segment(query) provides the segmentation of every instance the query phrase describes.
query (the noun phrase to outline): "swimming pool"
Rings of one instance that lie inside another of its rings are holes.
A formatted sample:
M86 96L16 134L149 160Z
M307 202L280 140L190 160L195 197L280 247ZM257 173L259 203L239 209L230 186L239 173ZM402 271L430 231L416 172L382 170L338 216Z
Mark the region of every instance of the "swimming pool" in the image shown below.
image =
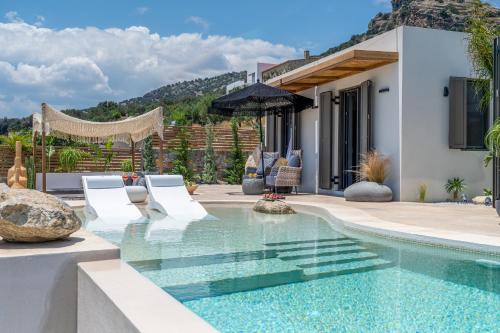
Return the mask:
M122 259L222 332L498 332L500 325L500 270L477 264L477 259L500 260L482 255L414 245L381 239L334 229L327 221L313 215L299 214L285 217L264 215L247 208L211 207L206 208L216 219L175 226L159 219L113 228L92 226L93 232L120 246Z

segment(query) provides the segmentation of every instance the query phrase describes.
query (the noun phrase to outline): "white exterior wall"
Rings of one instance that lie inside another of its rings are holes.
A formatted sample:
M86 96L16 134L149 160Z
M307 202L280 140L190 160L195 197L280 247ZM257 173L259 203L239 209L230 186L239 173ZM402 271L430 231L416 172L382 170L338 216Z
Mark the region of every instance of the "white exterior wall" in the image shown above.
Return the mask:
M470 197L481 194L484 188L492 187L492 170L483 166L483 159L486 153L478 151L464 151L448 148L449 110L449 98L443 96L444 87L448 86L449 76L474 77L466 48L466 34L462 33L411 27L403 27L403 50L399 62L402 67L402 104L401 169L401 201L416 201L419 184L426 183L428 187L427 201L443 200L449 197L444 188L447 179L454 177L464 178L467 185L467 193Z
M400 115L398 101L400 96L399 81L400 63L395 63L378 68L319 86L317 90L317 94L327 91L333 91L336 97L340 90L356 86L367 80L372 80L372 108L373 144L376 149L391 159L391 172L387 183L393 191L395 199L399 199L400 170L399 123ZM309 192L316 192L318 172L318 153L315 149L313 136L319 134L315 132L314 123L319 117L319 108L301 112L301 145L304 152L303 180L301 190ZM338 54L354 49L389 51L399 51L401 47L401 37L402 29L396 29L342 51ZM334 153L333 160L333 175L338 176L338 156L336 156L337 132L333 132ZM310 98L314 98L315 89L310 89L299 93ZM338 124L339 105L334 105L334 115L335 123ZM318 193L333 194L336 189L336 185L331 191L319 190ZM390 88L389 92L383 93L377 93L380 88Z
M450 198L443 187L449 178L456 177L464 178L467 185L466 193L470 197L481 194L484 188L492 188L492 168L484 168L483 161L486 152L449 149L448 144L449 110L449 98L443 96L444 87L448 85L450 76L474 77L466 48L466 34L439 30L410 27L400 27L335 54L337 56L350 50L356 49L400 52L398 62L355 75L317 87L317 101L321 92L332 91L336 97L340 90L359 85L366 80L372 80L373 145L380 152L391 159L391 171L387 183L393 191L395 201L416 201L418 197L418 187L422 182L428 185L426 201L440 201ZM319 109L315 108L301 112L301 144L304 152L303 181L302 191L333 194L335 189L331 191L317 190L318 154L315 148L316 133L314 123L319 119ZM315 98L315 88L299 92L308 98ZM337 165L338 158L334 155L333 166L333 176L338 176ZM334 105L335 119L338 117L339 105ZM389 88L390 92L382 93L377 91L382 88ZM321 60L303 67L313 66L325 60ZM337 139L337 133L333 133L334 146Z

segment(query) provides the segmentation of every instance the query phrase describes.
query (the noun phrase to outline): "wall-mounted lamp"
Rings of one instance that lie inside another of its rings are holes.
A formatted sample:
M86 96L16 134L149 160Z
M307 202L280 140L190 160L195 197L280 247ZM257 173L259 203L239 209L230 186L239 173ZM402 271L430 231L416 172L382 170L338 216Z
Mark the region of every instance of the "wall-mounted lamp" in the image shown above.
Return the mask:
M385 93L390 91L390 88L388 87L383 88L379 89L379 91L377 92L381 93Z
M443 95L444 97L448 97L449 95L449 90L447 86L445 86L443 91Z
M339 105L340 103L340 96L334 96L332 100L335 105Z

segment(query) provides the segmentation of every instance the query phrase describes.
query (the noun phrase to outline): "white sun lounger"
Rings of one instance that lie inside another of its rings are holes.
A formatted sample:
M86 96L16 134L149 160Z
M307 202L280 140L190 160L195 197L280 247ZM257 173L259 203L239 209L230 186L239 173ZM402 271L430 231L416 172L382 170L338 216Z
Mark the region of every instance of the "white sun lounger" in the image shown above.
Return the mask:
M149 208L157 210L176 219L183 220L200 220L208 216L207 212L200 203L192 199L187 190L184 184L183 177L180 175L146 175L146 182L149 193Z
M143 217L140 211L130 200L127 194L123 180L120 176L82 176L82 180L86 201L86 207L87 211L94 216L107 221L128 221L140 219Z

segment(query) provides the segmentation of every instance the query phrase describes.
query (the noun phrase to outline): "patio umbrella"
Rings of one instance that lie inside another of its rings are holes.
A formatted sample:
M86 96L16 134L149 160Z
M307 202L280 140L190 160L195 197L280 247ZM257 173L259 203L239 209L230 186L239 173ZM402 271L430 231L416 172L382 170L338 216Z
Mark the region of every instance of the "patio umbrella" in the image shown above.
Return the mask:
M211 106L208 111L210 113L219 114L225 116L243 115L250 116L255 116L258 118L262 169L264 172L263 143L262 123L261 120L262 116L270 114L278 114L298 112L313 106L313 100L293 93L258 82L240 90L223 96L213 101ZM265 185L265 175L263 175L264 183Z

